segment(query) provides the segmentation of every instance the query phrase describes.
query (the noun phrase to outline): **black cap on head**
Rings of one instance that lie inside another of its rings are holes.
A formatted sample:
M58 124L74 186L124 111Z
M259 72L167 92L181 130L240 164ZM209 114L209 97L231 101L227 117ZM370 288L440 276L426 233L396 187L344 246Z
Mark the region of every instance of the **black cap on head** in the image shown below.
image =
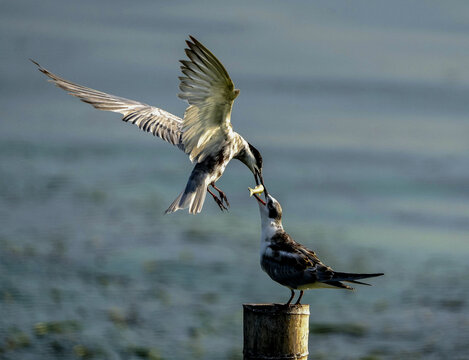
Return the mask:
M261 155L259 151L253 146L249 143L249 148L250 150L253 154L256 160L256 164L260 171L262 168L263 160Z

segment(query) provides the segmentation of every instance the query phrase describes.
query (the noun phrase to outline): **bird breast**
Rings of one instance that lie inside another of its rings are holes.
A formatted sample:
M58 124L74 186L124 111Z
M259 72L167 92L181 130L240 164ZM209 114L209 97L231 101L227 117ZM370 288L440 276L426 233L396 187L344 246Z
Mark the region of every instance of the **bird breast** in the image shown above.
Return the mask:
M228 164L238 151L237 142L230 138L223 145L218 152L213 155L207 157L203 160L201 164L209 175L209 183L217 181L223 174Z

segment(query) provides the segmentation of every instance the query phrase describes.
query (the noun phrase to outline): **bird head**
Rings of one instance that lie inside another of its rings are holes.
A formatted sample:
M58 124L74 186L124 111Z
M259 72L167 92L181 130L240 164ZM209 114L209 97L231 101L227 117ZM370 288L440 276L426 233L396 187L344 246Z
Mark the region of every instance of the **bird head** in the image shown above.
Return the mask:
M254 195L258 203L262 222L270 223L274 223L281 226L282 216L282 208L279 202L271 195L265 190L265 202L256 194Z
M262 175L263 161L262 157L260 153L255 147L248 143L249 147L249 153L248 157L249 159L247 165L253 173L255 178L256 184L257 185L262 184L265 188L263 177Z

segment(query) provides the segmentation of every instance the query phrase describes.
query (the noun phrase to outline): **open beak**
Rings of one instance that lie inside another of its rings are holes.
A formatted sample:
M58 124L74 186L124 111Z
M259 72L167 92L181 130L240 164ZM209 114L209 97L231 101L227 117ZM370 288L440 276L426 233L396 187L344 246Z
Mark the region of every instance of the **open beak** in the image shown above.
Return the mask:
M267 203L263 200L261 198L258 194L260 194L264 192L266 192L265 186L264 185L260 185L258 184L254 189L248 188L250 193L250 196L254 196L259 203L265 206L266 204ZM267 199L267 195L265 195L266 200ZM256 183L257 181L257 176L256 178Z
M264 192L266 197L268 196L268 193L266 188L264 182L262 174L262 171L256 170L255 175L254 174L256 185L262 184L264 188Z
M255 197L258 202L265 206L266 206L266 202L260 198L260 196L256 194L252 195Z

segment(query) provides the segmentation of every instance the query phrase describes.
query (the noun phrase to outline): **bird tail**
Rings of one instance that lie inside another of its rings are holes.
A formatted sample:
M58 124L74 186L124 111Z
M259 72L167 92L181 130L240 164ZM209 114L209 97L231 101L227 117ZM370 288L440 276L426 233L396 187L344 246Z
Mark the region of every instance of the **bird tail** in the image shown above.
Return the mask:
M334 272L334 274L332 278L332 282L339 282L343 281L362 285L366 285L371 286L370 284L364 282L356 281L358 280L367 278L376 277L384 275L384 273L362 274L354 273ZM346 286L348 285L343 285Z
M194 184L190 179L185 189L173 202L168 208L165 212L165 214L172 213L178 210L182 209L189 208L189 213L194 214L200 213L203 207L207 191L207 186L204 181L198 184Z
M328 285L327 287L338 288L350 290L354 290L354 288L345 284L344 284L339 281L325 281L321 283Z

